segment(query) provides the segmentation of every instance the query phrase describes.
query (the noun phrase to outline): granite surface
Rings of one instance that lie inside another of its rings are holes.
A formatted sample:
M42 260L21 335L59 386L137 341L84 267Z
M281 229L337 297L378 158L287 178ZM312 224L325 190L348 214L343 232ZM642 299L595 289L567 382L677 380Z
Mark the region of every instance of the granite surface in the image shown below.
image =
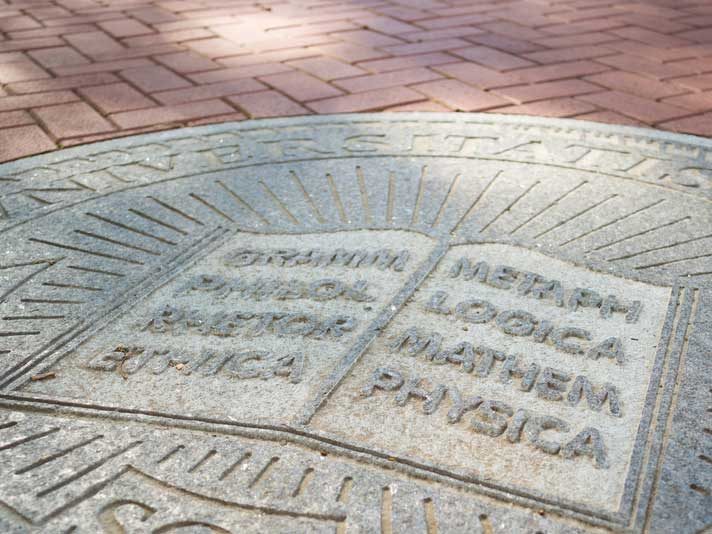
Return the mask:
M437 533L708 532L712 518L712 140L582 122L492 115L491 114L341 115L254 121L177 130L92 144L0 165L0 528L4 532L330 532Z

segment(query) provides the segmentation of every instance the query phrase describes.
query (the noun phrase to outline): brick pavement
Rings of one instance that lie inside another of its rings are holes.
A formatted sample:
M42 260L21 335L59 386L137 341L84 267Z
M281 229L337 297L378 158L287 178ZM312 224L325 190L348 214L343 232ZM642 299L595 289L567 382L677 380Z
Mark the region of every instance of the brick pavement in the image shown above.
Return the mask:
M567 117L622 124L646 125L668 130L712 136L712 1L706 0L150 0L0 0L0 162L65 146L170 127L252 118L319 113L375 111L478 111Z

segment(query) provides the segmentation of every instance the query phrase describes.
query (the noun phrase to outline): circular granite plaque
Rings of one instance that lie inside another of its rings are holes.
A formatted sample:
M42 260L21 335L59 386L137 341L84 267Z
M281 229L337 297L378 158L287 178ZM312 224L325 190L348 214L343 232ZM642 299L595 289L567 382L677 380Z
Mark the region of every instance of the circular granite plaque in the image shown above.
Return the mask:
M0 379L0 530L23 532L229 532L444 533L701 532L712 523L712 205L712 142L694 138L580 122L477 115L400 114L281 119L174 130L69 149L0 166Z

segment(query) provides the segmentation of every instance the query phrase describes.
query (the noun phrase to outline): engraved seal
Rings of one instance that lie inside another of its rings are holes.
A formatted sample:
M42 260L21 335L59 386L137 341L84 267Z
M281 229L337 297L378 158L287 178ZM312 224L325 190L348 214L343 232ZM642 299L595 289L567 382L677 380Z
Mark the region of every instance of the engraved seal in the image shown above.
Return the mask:
M712 247L712 142L684 136L580 122L470 114L397 114L278 119L184 129L99 143L0 165L0 355L4 364L0 376L0 525L5 532L169 532L183 529L210 532L700 532L712 525L712 396Z

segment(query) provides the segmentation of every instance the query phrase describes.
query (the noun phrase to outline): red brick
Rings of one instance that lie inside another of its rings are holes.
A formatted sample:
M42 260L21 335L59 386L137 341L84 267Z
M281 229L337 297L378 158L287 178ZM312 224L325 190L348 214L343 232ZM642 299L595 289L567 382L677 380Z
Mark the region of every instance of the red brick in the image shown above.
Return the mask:
M418 22L418 25L432 30L464 25L477 25L494 20L494 17L489 15L477 14L472 14L468 15L464 15L448 17L441 17L425 20Z
M639 57L627 55L620 55L596 59L599 62L621 70L628 71L637 73L660 80L677 76L683 76L690 73L689 70L678 67L673 64L664 64L652 61Z
M687 109L696 112L700 112L712 110L712 91L705 93L695 93L677 96L669 98L663 99L662 102Z
M165 22L171 22L180 20L180 17L167 10L157 7L150 6L152 7L145 7L129 11L129 14L134 18L147 24L153 24Z
M648 123L656 123L687 115L690 111L667 104L657 102L632 95L615 91L607 91L599 93L576 97L579 99L593 104L605 109L606 108Z
M163 104L177 104L218 98L266 89L265 85L251 78L244 78L242 79L205 85L183 89L178 89L169 91L154 93L151 96Z
M55 137L60 138L79 136L113 130L113 126L88 105L82 102L78 102L34 109L35 114Z
M575 23L568 23L557 25L553 25L541 28L541 31L554 36L567 36L595 32L608 31L625 26L625 22L620 21L613 19L598 19Z
M418 102L426 99L423 95L404 87L398 87L366 92L327 99L313 102L308 105L310 108L319 113L336 113L351 112L374 111L398 105Z
M517 76L523 83L533 83L585 76L586 75L595 74L609 69L602 65L589 61L577 61L558 64L525 68L510 73Z
M410 24L399 21L396 19L388 17L371 17L359 19L356 21L367 29L371 29L383 33L396 35L409 32L418 31L419 28Z
M214 37L214 34L206 29L199 28L193 29L139 36L127 38L122 40L123 44L130 48L134 48L151 46L168 43L180 43L197 39L205 39Z
M221 68L221 66L207 58L189 51L156 56L153 58L160 63L179 73L190 73L211 70Z
M187 76L194 82L200 84L205 84L251 77L264 76L284 72L293 71L291 67L278 63L266 63L218 70L197 74L192 74Z
M138 21L130 19L124 19L122 20L113 20L99 23L98 26L113 36L119 38L148 34L153 32L152 29Z
M119 80L117 77L109 73L92 73L72 76L52 78L25 82L13 83L8 86L13 92L18 94L37 93L90 86L111 83Z
M319 79L302 72L296 71L261 77L260 80L284 93L300 102L325 98L341 95L341 91Z
M283 50L261 53L248 54L226 58L218 60L219 63L227 67L241 67L262 64L273 64L295 59L300 59L310 57L318 57L321 55L316 47L314 48L302 48Z
M10 112L4 112L0 113L0 128L6 128L30 124L34 124L34 119L25 111L12 111Z
M705 136L712 136L712 113L706 113L701 115L665 122L659 125L660 126L673 131L681 132Z
M497 107L509 104L505 99L467 85L457 80L450 79L430 82L413 86L414 89L438 101L455 110L474 111Z
M314 55L320 55L322 54L340 59L350 63L386 57L387 53L353 43L344 43L342 42L314 47Z
M26 56L21 52L9 52L5 53L0 53L0 64L7 63L23 61L27 60Z
M75 25L51 27L44 27L32 30L26 30L15 32L11 32L7 34L7 38L14 40L25 40L45 38L52 36L63 36L75 33L85 33L93 31L97 28L87 24L77 24ZM56 44L58 45L67 44L60 41Z
M403 44L403 41L399 39L368 30L356 30L352 31L345 31L332 34L339 39L371 47L380 47L399 44Z
M438 39L440 40L427 41L420 43L411 43L384 47L384 50L394 55L407 55L424 54L429 52L446 51L467 47L472 44L462 39Z
M154 65L148 59L139 58L119 61L98 62L86 65L82 65L69 67L58 67L53 69L56 74L62 76L69 76L83 74L118 71L126 69Z
M712 32L709 28L697 29L684 32L675 35L680 38L692 41L704 43L708 43L712 42Z
M464 62L450 64L437 66L433 67L433 70L484 89L521 84L521 79L514 73L503 73L470 63Z
M635 126L645 126L645 123L639 121L612 111L595 111L597 112L586 113L576 116L576 119L587 120L612 124L619 124Z
M499 71L503 71L525 67L534 65L534 63L520 57L513 55L491 48L483 46L474 46L472 47L464 48L451 52L455 55L467 60L472 61Z
M491 34L487 34L477 35L473 37L468 37L467 40L501 50L514 54L520 54L537 51L542 49L541 46L522 40L516 39L501 35L489 33Z
M248 118L242 113L237 112L233 112L228 114L220 115L188 121L186 124L188 126L195 126L209 124L213 124L227 122L240 121Z
M46 71L31 61L25 60L21 61L8 63L4 63L0 71L0 83L5 84L15 82L40 79L44 78L48 78L51 76Z
M73 46L81 52L91 57L104 54L120 51L124 49L119 43L104 33L98 32L91 32L74 34L66 36L65 39Z
M586 103L574 100L570 98L561 98L508 107L499 108L495 109L497 113L517 114L556 117L570 117L593 111L596 107Z
M670 83L652 80L636 74L620 71L610 71L586 77L587 80L607 88L629 93L653 100L679 94L685 90Z
M361 62L358 66L373 72L387 72L408 69L408 68L434 66L459 62L458 58L444 53L433 53L428 54L398 57L373 61Z
M705 75L693 76L671 79L670 82L683 87L698 90L703 90L712 89L712 74L707 74Z
M426 68L415 68L385 73L342 79L334 82L335 85L349 92L355 93L388 87L400 86L440 79L442 76Z
M10 128L0 130L0 161L7 161L33 154L36 154L54 149L56 146L42 130L37 126L21 126L19 127Z
M199 118L234 112L232 108L220 100L207 100L171 106L156 107L133 111L122 112L111 115L111 119L123 128L135 128L162 123L179 123Z
M423 101L414 103L395 106L384 109L383 111L390 112L441 112L446 112L451 111L450 108L436 102L430 101Z
M570 47L553 50L546 50L525 54L525 58L541 63L553 63L570 61L587 59L611 55L616 55L616 51L603 46L583 46L579 47Z
M522 104L539 100L544 100L556 98L567 97L603 91L600 87L582 80L575 79L540 83L532 85L516 86L494 90L498 94L504 96L514 101L518 104Z
M506 21L499 21L480 25L479 27L493 33L504 35L511 38L529 40L533 40L546 37L546 35L540 31L518 24Z
M310 73L322 79L327 81L339 78L355 76L367 73L361 69L347 64L331 58L322 57L320 58L312 58L296 60L288 62L288 65L292 66Z
M79 89L79 93L97 107L107 114L119 111L125 111L155 106L155 103L127 84L123 83L115 83L115 84L95 86Z
M250 93L231 97L227 99L246 112L251 117L256 118L265 117L288 116L309 114L308 110L286 97L276 91L265 91L261 92Z
M0 32L7 32L25 29L39 28L41 25L32 18L27 16L19 16L17 17L12 17L0 18Z
M536 43L546 47L553 48L576 47L590 45L603 44L617 41L621 38L616 37L604 32L595 32L589 33L557 37L552 37L541 39L537 39Z
M30 51L29 55L36 61L47 68L70 66L86 64L90 62L86 58L71 47L55 47Z
M609 33L611 33L625 39L639 41L649 45L661 48L669 48L685 46L691 44L690 40L649 30L650 29L639 28L632 26L627 27L613 30Z
M79 99L74 93L67 91L55 91L48 93L42 93L29 95L7 96L0 98L0 111L23 109L75 101Z
M187 87L191 85L188 81L165 68L160 66L148 66L122 70L120 75L127 80L131 82L145 92L152 92Z
M48 38L22 39L23 40L0 42L0 53L16 51L21 50L25 51L33 49L65 45L66 43L60 39L55 37L50 37Z
M228 40L220 38L211 38L209 39L191 40L184 43L188 47L198 53L212 59L231 56L248 53L248 50Z
M401 35L400 37L410 42L417 42L458 37L464 37L471 41L471 38L484 33L483 31L471 26L458 26L456 27L433 30L420 31Z

